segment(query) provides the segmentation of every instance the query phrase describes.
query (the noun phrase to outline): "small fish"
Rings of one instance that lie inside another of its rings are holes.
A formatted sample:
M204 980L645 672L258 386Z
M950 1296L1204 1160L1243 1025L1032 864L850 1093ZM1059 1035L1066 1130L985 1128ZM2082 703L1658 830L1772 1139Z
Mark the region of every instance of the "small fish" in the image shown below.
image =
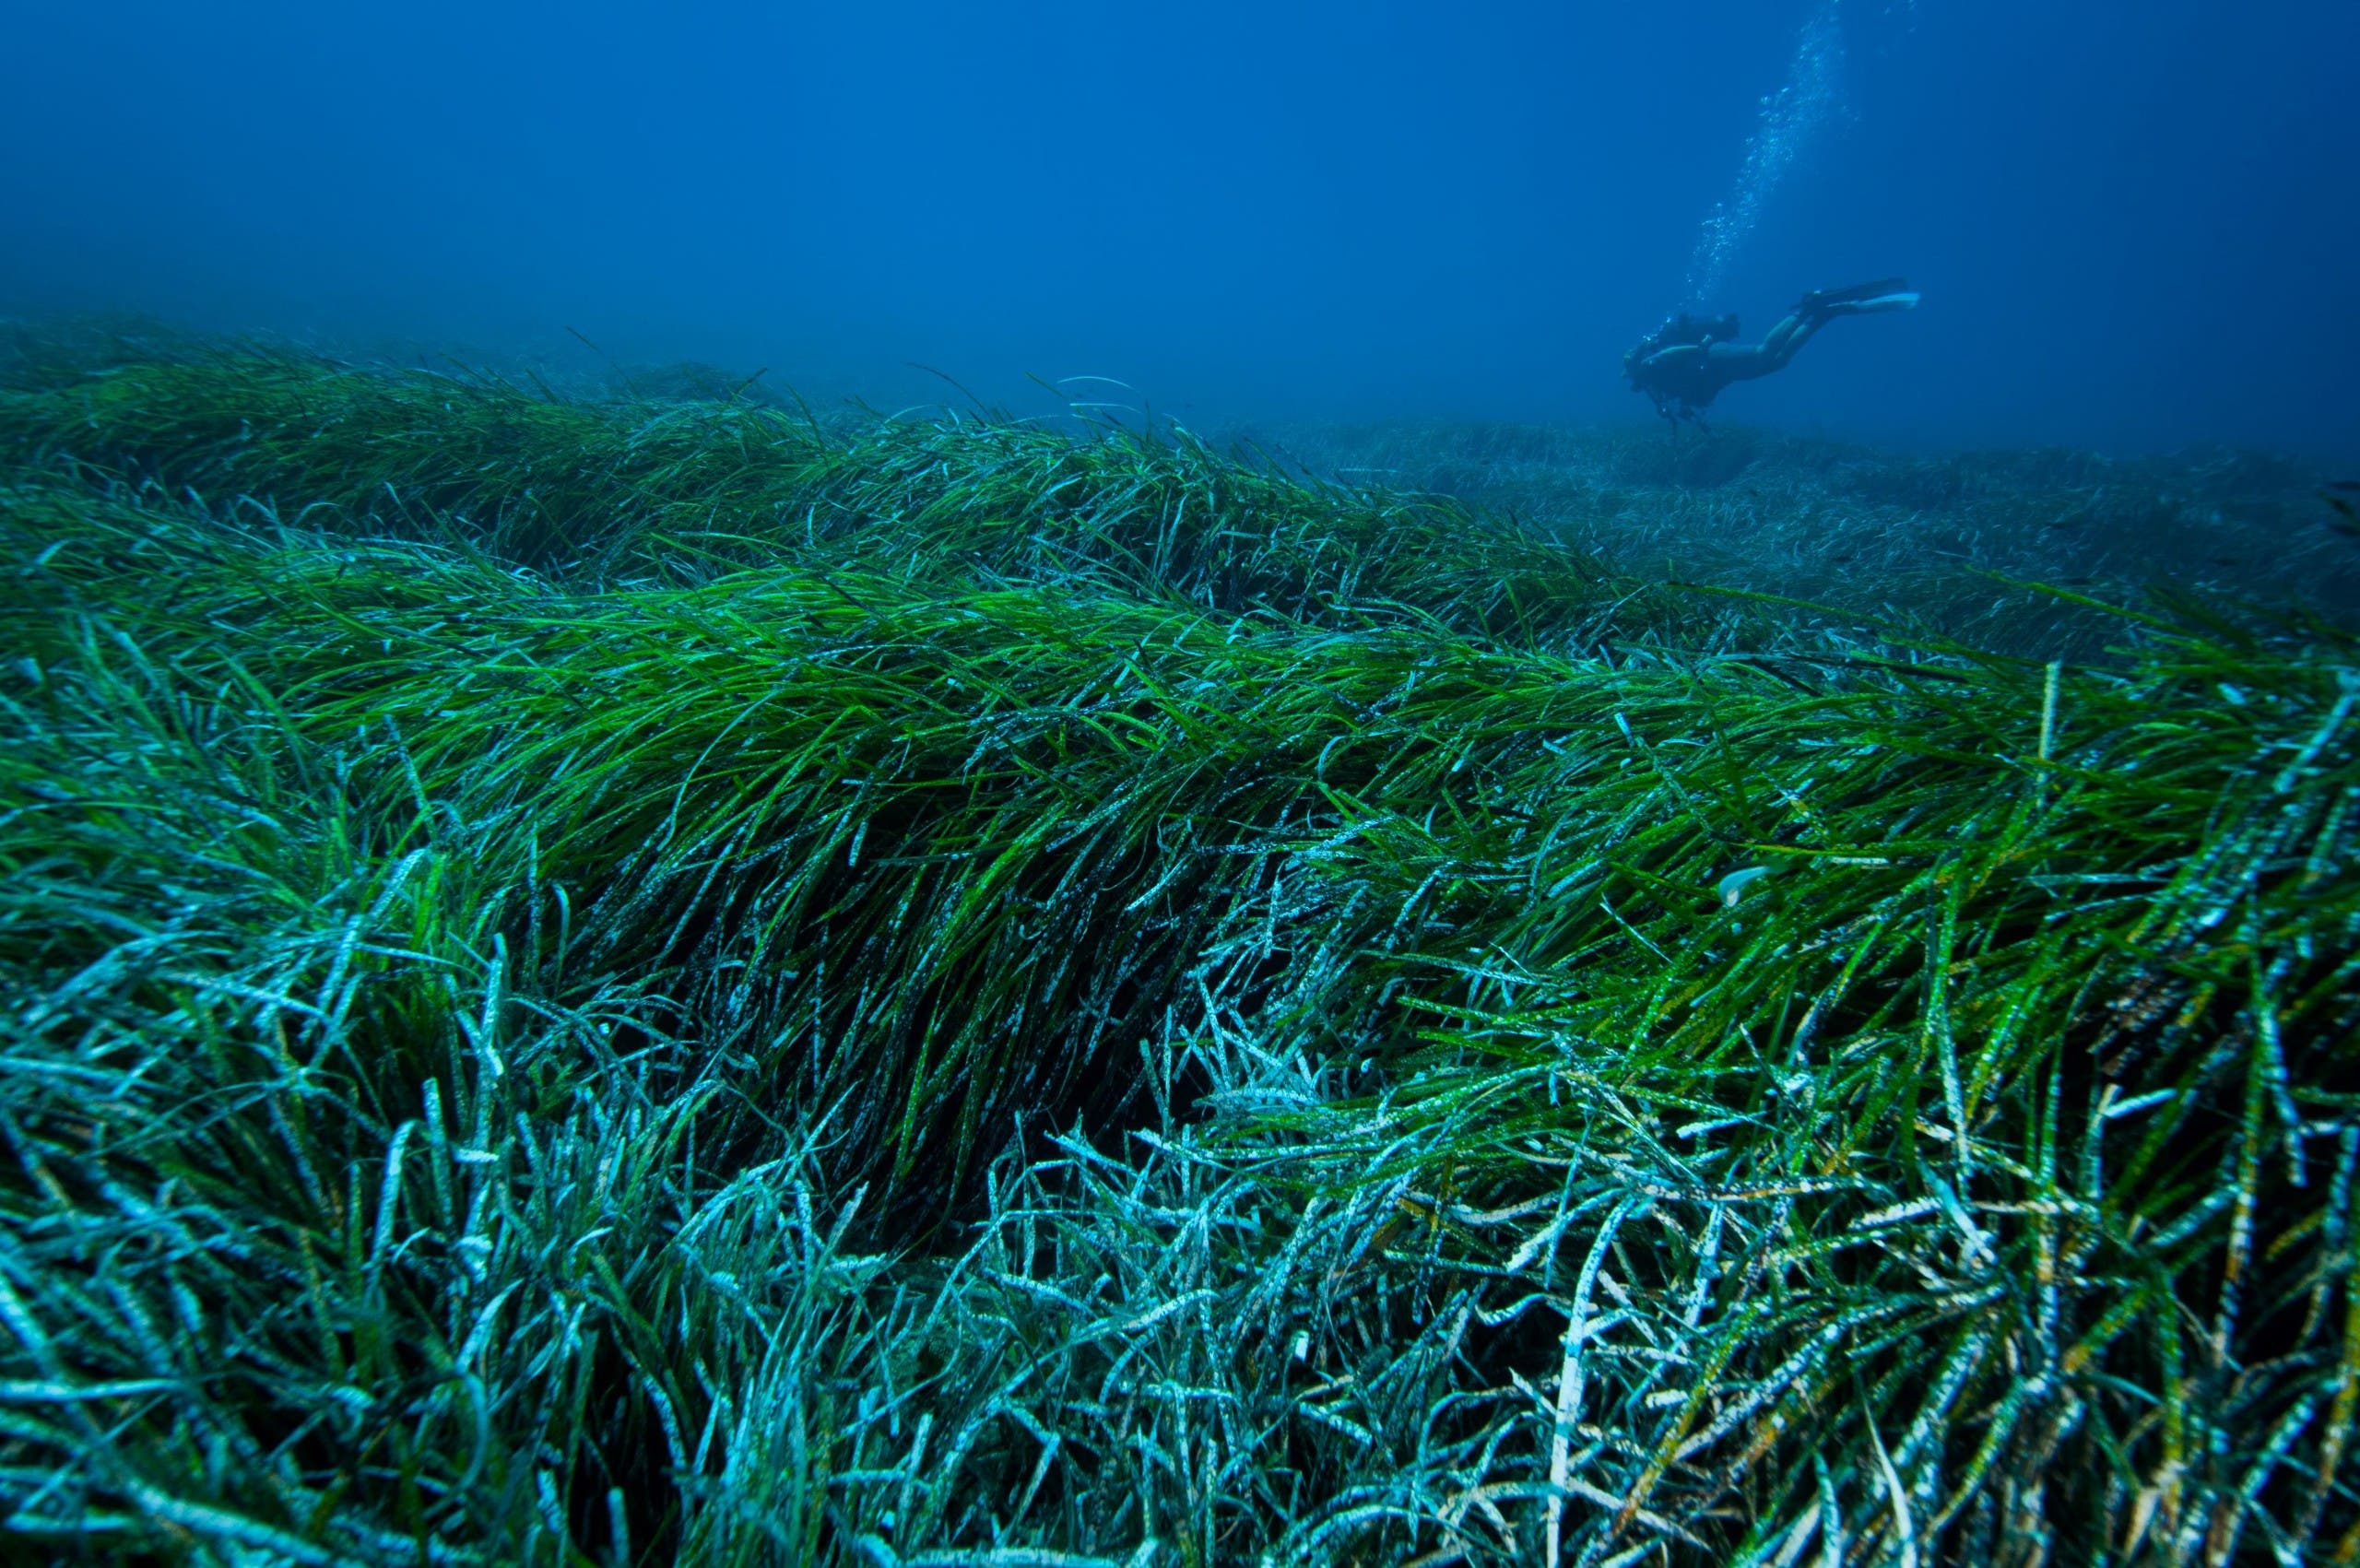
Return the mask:
M2321 498L2338 515L2327 521L2327 526L2346 537L2360 542L2360 507L2345 498L2346 493L2360 492L2360 480L2332 481L2319 492Z
M1719 879L1717 890L1723 907L1735 907L1743 896L1746 890L1752 882L1769 874L1771 868L1766 867L1749 867L1730 873Z

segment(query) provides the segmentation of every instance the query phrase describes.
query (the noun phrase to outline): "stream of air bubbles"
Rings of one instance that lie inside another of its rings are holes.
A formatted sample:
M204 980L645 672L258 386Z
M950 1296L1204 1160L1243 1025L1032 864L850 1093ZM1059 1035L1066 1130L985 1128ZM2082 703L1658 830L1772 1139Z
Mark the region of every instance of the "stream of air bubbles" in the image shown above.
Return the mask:
M1730 263L1757 224L1764 207L1799 156L1826 124L1843 112L1842 77L1845 54L1840 0L1820 0L1800 32L1785 84L1774 94L1761 100L1757 128L1749 140L1732 193L1706 218L1686 277L1689 302L1701 306L1710 302L1724 284Z

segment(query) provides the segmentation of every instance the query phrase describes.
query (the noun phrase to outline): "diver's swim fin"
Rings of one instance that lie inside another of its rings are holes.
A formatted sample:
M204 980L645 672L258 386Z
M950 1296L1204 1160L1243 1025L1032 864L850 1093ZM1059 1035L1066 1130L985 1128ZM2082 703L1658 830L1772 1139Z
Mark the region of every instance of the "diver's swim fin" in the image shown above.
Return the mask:
M1878 312L1913 309L1920 302L1921 295L1914 290L1901 289L1863 299L1835 302L1825 308L1828 314L1835 315Z
M1830 290L1818 290L1805 296L1800 307L1803 312L1826 316L1912 309L1919 302L1920 295L1908 288L1906 278L1892 277Z

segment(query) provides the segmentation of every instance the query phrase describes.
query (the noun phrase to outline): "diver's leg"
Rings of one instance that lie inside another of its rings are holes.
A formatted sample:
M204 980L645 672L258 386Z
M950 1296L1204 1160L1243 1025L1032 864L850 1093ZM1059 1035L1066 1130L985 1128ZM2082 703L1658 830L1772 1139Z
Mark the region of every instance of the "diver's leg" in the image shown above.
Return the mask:
M1793 312L1772 328L1761 348L1766 365L1749 372L1758 376L1784 367L1805 342L1835 316L1874 313L1914 309L1920 296L1906 288L1906 280L1894 278L1831 292L1817 292L1805 298Z
M1783 322L1762 345L1711 345L1708 359L1709 371L1715 388L1735 382L1764 377L1783 368L1800 339L1788 343L1780 336L1792 321L1788 322ZM1800 335L1808 337L1809 329Z
M1783 319L1769 332L1759 350L1764 364L1752 371L1752 375L1767 374L1784 368L1805 342L1829 319L1817 312L1798 311Z

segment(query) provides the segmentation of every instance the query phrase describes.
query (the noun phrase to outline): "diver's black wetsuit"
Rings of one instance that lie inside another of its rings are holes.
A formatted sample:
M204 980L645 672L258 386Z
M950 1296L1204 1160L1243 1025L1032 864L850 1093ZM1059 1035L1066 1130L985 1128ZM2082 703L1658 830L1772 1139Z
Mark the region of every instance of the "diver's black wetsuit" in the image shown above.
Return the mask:
M1919 297L1897 278L1808 295L1755 346L1723 340L1737 333L1734 316L1699 324L1683 313L1626 354L1625 368L1634 388L1649 395L1661 415L1676 423L1685 419L1701 423L1701 412L1730 383L1764 377L1786 367L1801 345L1835 316L1913 308Z

